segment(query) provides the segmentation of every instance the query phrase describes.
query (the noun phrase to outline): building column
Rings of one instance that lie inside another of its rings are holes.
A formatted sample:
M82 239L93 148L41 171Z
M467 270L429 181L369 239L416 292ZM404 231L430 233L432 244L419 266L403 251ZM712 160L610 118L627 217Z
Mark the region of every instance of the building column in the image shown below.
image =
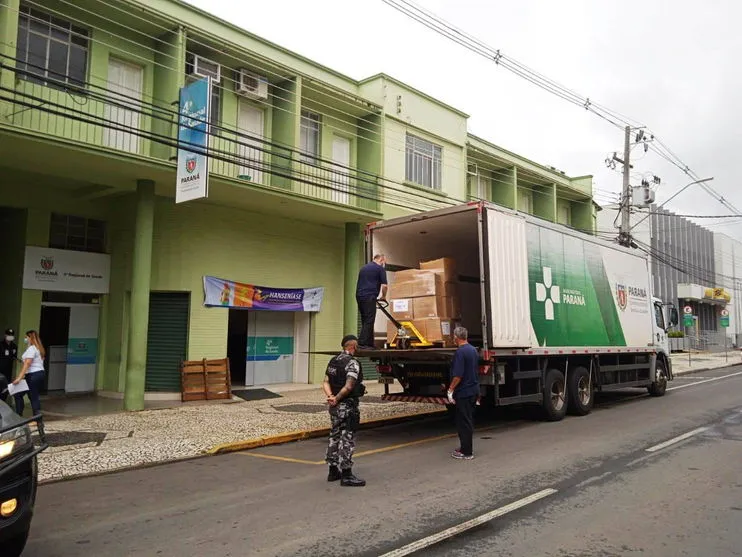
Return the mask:
M360 223L346 223L345 228L345 257L344 280L344 317L343 321L344 329L343 334L358 334L358 311L355 296L357 278L359 269L363 263L363 240Z
M151 271L155 196L154 191L155 183L150 180L138 180L137 185L137 196L132 269L127 358L124 399L124 410L144 410L144 398L146 369Z

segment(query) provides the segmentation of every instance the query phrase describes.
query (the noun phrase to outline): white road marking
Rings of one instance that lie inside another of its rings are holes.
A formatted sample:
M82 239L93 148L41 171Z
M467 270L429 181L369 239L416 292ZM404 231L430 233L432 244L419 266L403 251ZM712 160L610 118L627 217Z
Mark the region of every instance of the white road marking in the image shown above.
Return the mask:
M411 554L436 544L497 518L526 506L539 500L557 493L556 489L548 488L484 514L480 516L417 541L382 555L381 557L403 557Z
M668 388L668 391L686 388L689 387L714 381L716 381L728 378L742 375L742 372L735 372L737 373L728 374L723 376L715 377L691 383L676 386Z
M693 436L708 430L708 427L701 427L688 432L678 436L659 444L652 447L646 449L646 451L652 453L660 450L679 442L687 439Z

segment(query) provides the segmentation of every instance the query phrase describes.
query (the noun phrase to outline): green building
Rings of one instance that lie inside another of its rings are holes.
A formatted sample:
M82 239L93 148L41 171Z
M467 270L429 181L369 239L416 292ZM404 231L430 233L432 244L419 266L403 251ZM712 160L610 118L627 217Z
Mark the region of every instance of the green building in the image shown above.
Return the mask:
M363 258L363 225L384 218L482 198L585 230L595 230L591 177L570 178L467 133L467 115L384 74L358 82L176 0L0 0L0 227L5 241L0 303L0 328L38 329L49 350L48 390L91 393L126 398L128 409L141 408L146 397L168 397L180 390L179 361L231 357L233 385L319 382L325 361L307 352L336 349L342 334L356 329L355 276ZM202 77L211 77L209 198L175 204L179 89ZM204 276L278 288L325 288L320 312L257 312L204 307ZM275 354L274 359L246 358L248 352Z

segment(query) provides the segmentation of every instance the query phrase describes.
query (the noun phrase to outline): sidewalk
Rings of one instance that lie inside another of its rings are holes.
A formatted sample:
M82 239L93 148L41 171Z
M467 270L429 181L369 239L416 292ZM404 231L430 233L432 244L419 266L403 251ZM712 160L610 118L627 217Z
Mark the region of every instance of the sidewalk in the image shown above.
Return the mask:
M234 400L180 404L172 408L146 410L139 412L109 414L47 421L45 429L50 447L39 456L39 479L43 481L180 459L197 456L220 444L308 429L329 427L329 418L320 385L312 385L305 389L280 393L281 397L255 401ZM361 404L362 421L443 410L439 405L380 401L384 385L368 383L368 392Z
M676 375L681 375L707 369L713 369L730 365L742 364L742 356L740 351L731 349L726 353L691 352L689 365L689 353L675 353L671 355L673 373Z
M280 397L248 402L240 400L191 403L171 403L172 407L131 413L120 412L47 421L46 430L50 448L39 456L39 478L44 481L198 456L219 444L330 426L322 390L318 384L305 389L282 392ZM368 383L369 394L361 400L362 421L441 411L441 406L424 404L380 401L383 385ZM687 353L672 354L673 371L677 375L742 363L739 351L729 351L727 362L724 354L693 353L689 367Z

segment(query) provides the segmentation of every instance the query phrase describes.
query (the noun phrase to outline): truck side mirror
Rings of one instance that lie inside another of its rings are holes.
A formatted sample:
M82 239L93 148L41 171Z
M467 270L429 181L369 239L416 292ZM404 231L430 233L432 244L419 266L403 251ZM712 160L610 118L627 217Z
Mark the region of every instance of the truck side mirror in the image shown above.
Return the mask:
M679 321L679 317L677 308L673 305L670 309L670 324L671 326L675 326L677 325Z

